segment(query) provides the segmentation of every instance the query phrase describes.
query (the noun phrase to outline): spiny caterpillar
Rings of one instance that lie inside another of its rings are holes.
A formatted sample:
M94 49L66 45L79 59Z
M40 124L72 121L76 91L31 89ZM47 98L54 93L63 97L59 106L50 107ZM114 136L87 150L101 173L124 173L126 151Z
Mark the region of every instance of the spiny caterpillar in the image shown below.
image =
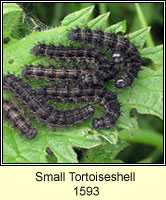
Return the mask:
M86 48L83 46L77 47L70 45L72 46L62 46L64 45L55 46L52 44L47 44L49 45L42 43L37 43L39 44L35 45L32 51L33 54L37 56L44 57L46 56L47 57L50 59L54 59L58 62L62 61L66 61L68 63L75 61L78 63L82 63L83 61L89 64L95 65L96 66L105 62L108 63L108 61L106 57L105 58L105 54L93 48Z
M102 117L100 118L94 118L92 124L94 129L95 128L100 128L109 127L115 125L115 123L120 116L120 105L117 99L117 98L116 94L112 92L107 90L106 88L102 87L95 88L78 85L77 86L71 85L60 85L56 84L53 86L42 86L38 92L38 96L39 96L44 99L50 99L59 100L63 102L67 102L69 101L77 103L80 102L90 102L96 104L98 104L104 108L104 113Z
M35 116L39 123L44 122L51 128L57 126L62 127L71 126L74 124L82 122L85 119L89 117L94 114L94 109L92 105L87 105L83 107L79 108L74 108L70 110L61 110L53 108L53 106L48 104L42 99L37 96L35 91L26 83L24 83L22 79L18 77L16 77L12 74L9 74L4 77L3 78L3 88L7 90L8 91L13 92L15 97L24 105L28 108L29 112Z
M96 68L92 68L85 65L86 66L71 65L73 66L68 67L64 65L62 65L58 67L56 67L53 65L44 66L41 64L35 66L31 64L32 65L26 65L24 69L23 67L22 74L27 80L34 77L38 79L42 79L46 81L47 82L56 81L62 83L68 82L77 84L77 83L89 86L98 85L102 85L106 84L106 82L114 77L115 77L115 71L110 71L110 73L108 73L106 66L100 65ZM111 68L111 63L110 66Z
M106 52L110 50L112 53L112 57L116 57L117 63L118 61L120 65L123 62L124 67L121 70L121 74L115 78L115 86L118 88L123 88L132 84L134 79L136 78L139 70L140 70L141 66L141 57L137 47L131 42L130 43L129 39L123 36L118 36L117 34L113 33L106 33L101 30L92 30L87 27L82 29L81 30L78 26L76 29L73 29L68 32L68 39L74 41L78 42L82 42L82 40L85 44L89 43L92 44L93 48L100 47L98 46L103 46Z
M63 111L58 109L54 109L54 110L49 117L47 121L49 127L51 128L57 126L61 128L64 127L71 127L75 124L80 123L85 119L90 117L90 116L94 114L94 110L93 106L89 104L89 105L84 106L80 108L78 107L74 108L70 110L65 110Z
M79 64L83 62L84 62L88 65L94 65L94 69L90 70L90 67L86 76L84 73L83 78L84 76L86 80L85 83L88 85L95 85L95 80L98 79L98 83L102 82L101 83L101 85L106 83L110 80L116 77L117 73L118 74L122 67L121 66L121 58L119 58L119 54L114 54L112 58L112 60L108 60L105 54L93 48L86 48L82 46L80 47L68 46L58 45L60 46L55 46L52 44L48 45L43 43L38 43L40 44L35 45L32 51L33 54L38 56L43 57L45 56L49 58L53 58L58 62L62 61L66 61L68 63L72 63L70 62L75 61ZM88 78L90 81L87 83Z
M96 72L91 68L86 66L84 67L80 67L77 65L73 65L69 67L63 65L59 67L56 67L52 65L50 65L46 67L41 64L40 64L36 66L32 65L27 65L22 71L22 75L28 79L32 78L34 77L38 79L42 79L46 81L47 82L56 81L62 83L66 82L75 83L79 82L80 83L87 85L95 85L100 83L100 84L104 83L100 80L96 74Z
M10 99L3 99L3 115L6 120L10 123L12 124L15 129L20 131L21 135L23 135L27 137L28 139L32 139L36 136L37 132L37 130L36 129L32 127L32 125L28 120L24 114L23 110L22 110Z

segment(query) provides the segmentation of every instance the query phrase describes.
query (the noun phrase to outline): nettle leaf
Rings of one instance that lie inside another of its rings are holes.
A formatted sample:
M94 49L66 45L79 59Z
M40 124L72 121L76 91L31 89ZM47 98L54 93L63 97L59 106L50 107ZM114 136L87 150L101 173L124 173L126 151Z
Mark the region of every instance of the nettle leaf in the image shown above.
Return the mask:
M24 137L20 137L19 132L14 130L11 126L8 125L6 121L4 121L3 126L3 134L4 150L3 148L4 154L4 161L2 162L9 163L18 163L16 162L23 163L43 163L47 162L46 157L46 148L49 147L53 151L57 158L59 163L77 163L77 155L73 150L73 146L86 148L90 148L99 145L101 142L99 138L88 132L91 130L88 127L87 121L81 125L77 125L73 128L67 128L61 129L57 128L53 130L49 130L45 125L39 125L34 123L34 127L38 130L37 136L31 141Z
M80 10L80 11L75 12L71 14L70 14L64 18L61 24L63 25L61 26L69 26L69 27L73 26L77 26L79 24L80 27L84 26L87 23L90 16L91 15L94 8L94 6L92 6L85 8Z
M98 134L99 134L111 144L116 144L118 140L118 133L117 128L113 127L114 128L109 129L111 128L108 128L104 130L97 130Z
M37 135L37 136L34 140L30 141L27 139L23 137L20 137L19 133L14 131L15 130L4 121L3 124L3 162L6 163L47 163L47 162L44 149L46 145L44 140L39 140L40 135Z
M100 137L105 138L108 144L111 145L112 149L118 144L118 129L128 129L133 135L138 129L137 119L129 116L130 110L132 107L136 107L140 113L152 114L161 117L162 113L162 69L155 71L146 68L142 71L140 71L139 76L134 82L133 87L119 90L113 86L112 81L108 87L118 93L119 93L118 98L122 105L122 115L116 123L116 127L108 128L101 130L94 130L91 125L92 117L83 122L82 124L76 125L72 128L67 128L63 129L57 128L50 130L44 125L39 125L32 119L34 126L38 131L37 137L31 141L30 141L24 137L20 137L18 131L16 131L4 121L3 139L4 145L4 162L9 163L45 163L47 162L45 150L48 146L53 152L57 158L57 163L76 163L78 162L76 153L74 152L73 147L79 147L88 149L100 145L102 141L101 141ZM88 26L94 29L97 28L104 28L109 14L107 13L100 16L88 22L88 20L93 10L93 6L92 6L73 13L64 18L60 27L58 27L40 32L33 32L24 38L3 46L3 59L4 63L3 70L3 74L7 74L8 71L17 75L20 75L25 65L32 64L37 64L41 62L45 65L49 65L47 58L40 58L31 54L31 50L37 42L53 43L56 45L62 44L69 45L70 43L67 38L68 30L77 26L82 27ZM136 45L143 46L147 35L149 32L149 28L145 28L132 33L129 37ZM119 31L124 33L126 29L126 22L124 21L109 27L112 31L119 32ZM95 114L93 117L97 117L101 115L102 109L95 105ZM39 87L40 83L32 80L35 86ZM114 157L110 157L108 162L115 162ZM11 94L4 92L5 97L11 96ZM56 62L52 60L48 61L56 64ZM65 109L65 105L61 106Z
M126 31L126 20L125 20L123 21L122 21L111 26L105 29L105 32L113 32L117 33L120 32L125 33Z
M117 144L114 145L109 143L108 141L104 140L102 140L102 144L99 146L95 148L92 148L86 151L84 156L81 161L81 162L86 163L124 163L120 160L117 160L115 159L119 152L128 146L128 143L123 140L119 139L118 140Z
M89 17L90 16L93 9L93 6L82 10L80 12L76 12L76 14L72 14L67 17L62 21L63 26L62 26L52 29L40 32L34 32L26 37L20 40L17 40L16 42L6 46L4 46L4 55L3 53L4 67L3 74L7 74L10 68L10 73L20 74L22 69L25 65L26 64L34 63L35 65L35 60L37 64L41 61L47 61L47 58L38 58L31 54L30 52L33 47L36 43L37 42L44 42L48 43L52 42L56 45L63 44L61 43L66 44L66 45L70 43L67 40L67 33L70 28L74 28L76 23L77 23L77 25L83 24L81 25L85 26ZM66 27L65 24L69 24Z
M96 29L100 29L98 28L103 29L106 27L106 26L108 18L110 14L110 11L109 13L105 13L92 20L89 22L88 22L87 26L93 30Z
M10 37L10 35L13 29L13 25L14 27L15 23L17 23L19 18L21 15L22 11L21 9L17 4L13 3L4 3L3 6L3 38Z
M132 108L136 108L139 113L144 114L150 114L155 115L163 119L163 69L161 66L159 69L155 71L147 68L143 68L143 70L139 72L139 77L135 80L133 85L132 87L121 90L119 92L118 98L122 105L122 109L127 110L127 114L121 118L118 122L124 117L125 117L124 121L122 123L127 121L129 120L129 123L132 123L129 119L130 118L133 120L137 118L130 117L129 113ZM131 133L134 132L134 128L132 126ZM121 124L118 125L124 128L126 127L121 126Z
M150 31L150 27L145 27L147 28L143 28L139 30L132 33L128 34L129 40L135 44L135 45L139 47L143 47L144 44Z
M150 58L152 60L153 60L154 63L159 65L159 67L163 65L163 45L160 45L155 47L151 47L145 48L140 50L140 52L143 57Z

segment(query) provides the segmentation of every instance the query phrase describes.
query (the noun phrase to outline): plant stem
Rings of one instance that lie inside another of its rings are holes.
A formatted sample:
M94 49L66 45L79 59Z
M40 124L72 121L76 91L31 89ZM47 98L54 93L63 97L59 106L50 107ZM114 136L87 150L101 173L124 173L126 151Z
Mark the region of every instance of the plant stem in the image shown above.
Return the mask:
M146 20L141 9L140 5L137 3L135 3L135 5L138 17L140 21L142 28L148 27ZM148 48L149 47L154 47L155 46L152 38L151 34L149 34L146 42Z
M130 131L128 130L123 130L119 132L119 137L127 141L139 143L141 143L154 146L161 150L162 152L163 150L163 136L160 134L156 132L143 129L138 129L138 131L134 137L131 137L130 135Z
M160 156L162 155L160 150L157 149L155 150L146 158L137 162L138 163L155 163Z
M107 12L106 3L100 3L98 4L99 6L99 10L100 14L103 14Z

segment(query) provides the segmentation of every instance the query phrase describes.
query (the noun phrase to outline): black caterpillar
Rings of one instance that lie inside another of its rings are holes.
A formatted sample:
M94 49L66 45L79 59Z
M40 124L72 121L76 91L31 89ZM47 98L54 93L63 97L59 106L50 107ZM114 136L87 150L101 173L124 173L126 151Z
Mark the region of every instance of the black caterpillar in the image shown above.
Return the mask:
M42 99L37 96L35 91L26 83L22 82L24 81L18 77L16 77L12 74L9 74L4 77L3 78L3 88L7 90L8 91L13 92L16 98L29 109L30 113L32 113L37 119L39 123L44 122L51 128L57 126L62 127L71 126L74 124L82 122L85 119L89 117L94 114L94 108L90 105L85 106L81 108L75 108L71 110L62 110L56 109L52 106L48 104Z
M43 79L47 81L48 82L55 81L55 80L61 83L65 82L69 82L77 84L77 83L89 86L96 85L103 85L108 81L114 77L115 77L116 72L115 74L112 70L109 74L107 71L107 68L103 66L99 66L94 69L87 66L84 66L80 67L77 65L73 65L69 67L63 65L58 67L56 67L52 65L50 65L46 67L41 64L40 64L36 66L32 65L27 65L22 71L22 75L28 79L35 77L35 78L39 79ZM110 67L111 69L111 65L110 63Z
M50 65L46 67L41 64L40 64L36 66L32 65L29 65L25 67L22 71L22 75L26 77L26 79L31 79L29 78L35 77L38 79L43 79L49 82L56 80L60 80L61 81L65 79L70 80L78 80L80 75L88 73L88 72L91 68L78 67L77 65L74 65L70 67L67 67L63 65L59 67L56 67L52 65Z
M130 112L130 116L133 117L137 114L137 109L136 108L132 108Z
M32 127L32 125L27 119L23 112L11 99L3 99L3 115L6 120L13 125L14 128L20 131L21 135L23 135L27 137L28 139L32 139L36 136L37 132L37 130L36 129Z
M47 57L50 59L54 59L58 62L62 61L66 61L68 63L72 63L70 62L76 61L78 64L83 62L84 61L89 64L93 64L93 65L97 66L104 63L109 63L109 61L107 59L105 54L99 51L94 48L86 48L83 46L78 47L72 46L62 46L64 45L55 46L52 44L48 44L50 45L39 43L33 48L32 53L37 56L44 57L46 56Z
M42 86L39 91L33 90L30 85L24 83L22 79L11 74L6 75L3 79L3 86L6 90L14 93L15 98L19 100L24 106L28 108L29 112L35 116L39 123L46 123L50 128L58 126L59 127L70 127L74 124L79 123L94 114L94 110L93 106L89 104L80 108L74 108L70 110L64 110L56 109L46 101L50 99L59 100L63 102L73 102L75 103L82 102L98 104L104 109L103 115L99 118L94 118L92 122L93 129L102 128L114 126L120 115L120 104L115 93L108 91L105 86L108 81L112 79L116 79L114 83L117 88L124 88L131 85L136 77L141 67L141 57L136 46L127 38L123 36L119 36L114 33L105 33L100 30L92 30L87 27L83 29L77 28L68 32L68 39L72 41L81 42L92 45L92 47L87 47L83 46L77 47L71 45L69 46L65 46L61 45L57 46L50 44L39 43L35 45L31 52L36 56L52 58L59 62L64 61L68 63L76 61L78 65L73 65L69 67L64 66L56 67L52 65L45 67L41 64L36 66L30 65L25 67L22 72L22 75L28 79L34 77L38 79L45 79L47 82L56 81L64 84L62 85L56 84L52 86ZM27 120L19 108L9 99L5 99L3 105L3 110L5 118L23 135L30 139L34 138L36 136L37 132ZM136 113L136 109L132 109L129 116L134 116ZM3 42L6 44L10 41L10 38L5 38ZM100 46L104 47L104 52L97 49ZM106 52L111 51L111 60ZM79 66L82 62L86 66Z
M53 127L58 126L62 128L63 127L71 127L75 124L80 123L85 119L90 117L90 116L94 114L94 110L93 106L90 104L80 108L75 108L71 110L67 110L61 111L63 110L54 109L54 112L52 112L47 121L48 121L48 126L52 128Z
M10 40L11 39L7 37L5 38L4 38L3 42L4 44L8 44Z
M43 79L47 81L48 82L55 81L55 80L59 82L70 82L75 83L79 82L86 85L95 85L99 83L102 83L102 80L100 80L92 68L88 67L80 67L76 65L70 66L72 67L67 67L63 65L59 67L56 67L52 65L50 65L46 67L41 64L40 64L36 66L30 65L26 66L22 71L22 75L26 77L28 79L34 77L38 79Z
M74 29L73 29L68 32L68 39L74 41L78 42L82 42L82 40L85 44L90 43L95 48L101 46L105 47L105 51L106 53L109 49L112 53L112 57L115 58L116 56L116 62L119 63L118 68L120 68L122 63L123 62L125 66L121 69L121 74L115 78L115 86L118 88L123 88L132 84L134 79L136 78L139 70L140 70L141 66L141 57L136 46L131 42L130 42L128 38L121 36L116 35L118 34L112 33L105 33L101 30L92 30L87 27L83 29L78 28Z
M75 102L75 103L82 102L91 102L97 104L98 104L104 108L104 113L102 117L100 118L94 118L92 124L94 129L99 128L109 127L115 125L115 123L120 116L120 105L117 99L117 98L116 94L112 92L107 90L106 88L102 87L95 88L78 85L79 86L67 85L66 86L55 84L57 85L51 86L44 86L38 91L38 95L42 98L47 100L50 99L59 100L63 102L64 103L68 101Z
M48 146L45 151L46 151L47 155L49 155L53 154L53 152Z

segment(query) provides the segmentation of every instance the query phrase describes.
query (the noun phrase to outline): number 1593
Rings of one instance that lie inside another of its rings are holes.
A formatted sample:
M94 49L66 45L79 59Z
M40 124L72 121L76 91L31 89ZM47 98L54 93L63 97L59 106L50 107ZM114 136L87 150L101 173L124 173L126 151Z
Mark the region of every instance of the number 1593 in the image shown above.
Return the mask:
M99 194L99 188L97 187L87 187L83 186L81 187L76 187L74 188L76 196L80 195L81 196L86 196L84 195L91 196L91 195L98 196Z

